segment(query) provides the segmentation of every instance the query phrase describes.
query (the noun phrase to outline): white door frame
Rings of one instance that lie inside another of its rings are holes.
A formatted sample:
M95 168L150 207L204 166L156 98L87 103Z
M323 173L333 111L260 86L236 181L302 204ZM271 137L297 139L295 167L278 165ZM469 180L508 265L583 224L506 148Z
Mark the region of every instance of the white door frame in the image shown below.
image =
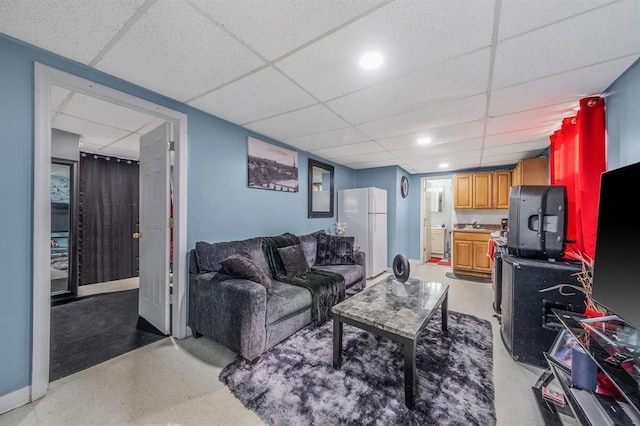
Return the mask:
M422 177L420 181L420 201L421 205L420 226L420 263L426 263L427 259L425 255L425 249L430 237L430 227L426 227L427 223L431 223L430 216L431 218L430 206L425 201L429 178ZM431 247L429 243L429 251Z
M173 269L174 273L173 290L172 335L178 339L187 337L186 277L187 201L187 115L91 81L36 62L34 66L34 138L33 213L33 238L32 345L31 400L36 400L46 394L49 382L50 328L50 255L49 251L50 235L50 182L51 160L51 86L55 85L118 104L162 119L172 123L175 146L174 157L174 250Z

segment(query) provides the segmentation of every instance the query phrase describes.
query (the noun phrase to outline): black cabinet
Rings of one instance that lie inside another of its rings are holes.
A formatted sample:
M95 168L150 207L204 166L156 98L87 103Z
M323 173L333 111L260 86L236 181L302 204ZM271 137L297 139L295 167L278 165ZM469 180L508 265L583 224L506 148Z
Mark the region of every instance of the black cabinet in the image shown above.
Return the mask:
M565 283L581 286L573 274L582 270L578 262L550 261L520 258L504 253L502 260L501 338L508 352L517 361L541 367L547 367L544 353L551 345L560 327L552 309L557 308L567 310L585 312L584 294L576 291L573 295L562 294L557 290L541 292L543 290L558 284Z

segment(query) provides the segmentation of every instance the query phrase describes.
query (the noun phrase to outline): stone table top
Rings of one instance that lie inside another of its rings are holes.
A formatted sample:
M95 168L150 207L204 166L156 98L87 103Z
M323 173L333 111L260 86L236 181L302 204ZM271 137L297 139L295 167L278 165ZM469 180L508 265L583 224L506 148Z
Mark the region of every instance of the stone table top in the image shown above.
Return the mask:
M415 339L428 320L446 297L449 288L448 284L411 279L404 283L398 281L391 276L343 301L332 308L332 313L408 338Z

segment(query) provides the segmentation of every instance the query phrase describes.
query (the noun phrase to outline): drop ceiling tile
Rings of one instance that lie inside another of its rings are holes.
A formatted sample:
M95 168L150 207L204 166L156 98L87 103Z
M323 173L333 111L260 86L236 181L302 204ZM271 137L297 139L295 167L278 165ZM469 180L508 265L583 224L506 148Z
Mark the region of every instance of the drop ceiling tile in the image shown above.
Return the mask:
M497 156L529 151L533 151L540 152L549 147L550 143L549 138L543 138L539 139L520 142L489 147L485 144L483 151L483 158L486 156Z
M262 60L182 0L158 0L104 57L97 65L98 69L180 101L185 101L239 77L264 64Z
M73 97L65 107L63 113L70 116L80 117L85 120L132 132L136 131L148 123L157 120L155 117L97 98L79 93L74 93Z
M366 141L370 139L357 129L351 126L343 128L315 134L289 139L282 141L287 144L302 150L307 151L324 148L346 145Z
M466 170L480 167L480 163L479 160L467 160L444 158L431 158L433 159L415 160L407 161L406 164L415 169L417 173L454 173L459 170ZM448 167L441 168L439 164L448 163Z
M312 154L329 159L336 159L342 157L346 157L374 153L384 151L384 150L380 145L372 141L353 144L335 147L319 149L310 151Z
M434 104L452 101L485 92L487 87L490 53L490 49L487 48L383 83L362 90L328 102L327 106L352 123L363 123L427 107Z
M635 0L627 0L612 4L584 14L499 43L496 50L493 86L496 89L572 70L621 57L640 54L640 14L640 3Z
M475 155L479 154L482 147L482 138L476 138L474 139L431 146L424 146L401 149L391 151L394 155L400 159L408 161L412 158L419 158L438 157L448 155L466 158L465 155Z
M338 157L341 164L342 163L354 163L358 164L367 162L392 161L398 161L397 157L386 151L379 152L365 153L357 155L351 155Z
M255 121L318 103L314 98L270 66L210 93L189 102L192 106L232 122L240 124Z
M576 111L574 110L575 102L560 104L506 115L494 118L487 122L486 134L490 135L543 127L555 126L559 129L563 118L575 115Z
M594 9L606 4L614 2L614 0L538 0L534 1L503 1L501 4L498 39L503 40L528 31L560 21L589 10Z
M326 33L375 7L382 0L360 0L356 2L330 2L313 0L299 1L280 0L260 1L227 1L191 0L196 5L240 39L271 61Z
M85 144L101 145L107 145L129 134L129 132L94 123L70 116L60 114L55 117L51 127L54 128L78 134L80 135Z
M532 150L528 151L521 151L499 155L491 156L483 156L481 165L482 167L499 166L510 166L515 164L522 159L533 158L540 154L540 150Z
M375 140L385 149L392 150L415 147L420 148L428 148L433 145L446 144L457 141L475 138L482 138L484 129L484 123L478 122L472 122L463 124L429 129L423 131L410 134L390 137ZM427 145L423 146L417 144L417 139L424 137L430 138L431 142Z
M432 2L409 0L398 0L385 6L348 26L289 56L276 65L318 98L325 101L383 81L415 71L490 45L493 21L493 0ZM370 50L378 50L386 57L382 67L372 72L361 69L358 63L360 56Z
M429 129L461 123L476 121L483 117L486 105L486 95L483 94L452 102L431 105L421 109L357 125L356 127L366 135L374 139L380 139L393 136L413 133Z
M0 24L1 32L84 64L89 64L118 32L144 2L144 0L82 1L71 0L45 1L4 0L0 4Z
M543 127L492 135L487 135L484 140L484 148L493 148L500 147L507 145L529 142L534 141L546 140L548 146L550 135L557 129L555 125Z
M342 119L322 105L317 105L255 122L245 125L245 127L278 140L285 140L347 127L347 123Z
M116 150L121 150L129 152L136 155L127 158L139 159L139 152L140 134L134 133L123 138L107 146L110 148Z
M601 93L636 60L635 55L620 59L614 60L549 77L510 87L493 91L490 102L489 115L495 116L572 101L578 106L580 98Z
M398 164L397 159L392 158L385 160L378 160L372 161L358 162L346 163L347 166L356 169L364 169L381 167L394 166Z

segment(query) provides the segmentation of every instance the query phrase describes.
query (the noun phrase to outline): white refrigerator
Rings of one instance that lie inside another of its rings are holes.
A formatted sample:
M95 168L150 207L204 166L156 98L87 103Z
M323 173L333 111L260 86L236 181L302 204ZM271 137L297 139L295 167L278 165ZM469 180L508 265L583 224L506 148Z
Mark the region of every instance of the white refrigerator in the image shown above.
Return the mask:
M342 190L338 191L338 222L346 222L346 236L354 236L354 245L366 254L367 278L374 277L386 271L387 267L387 191L379 188L371 187Z

